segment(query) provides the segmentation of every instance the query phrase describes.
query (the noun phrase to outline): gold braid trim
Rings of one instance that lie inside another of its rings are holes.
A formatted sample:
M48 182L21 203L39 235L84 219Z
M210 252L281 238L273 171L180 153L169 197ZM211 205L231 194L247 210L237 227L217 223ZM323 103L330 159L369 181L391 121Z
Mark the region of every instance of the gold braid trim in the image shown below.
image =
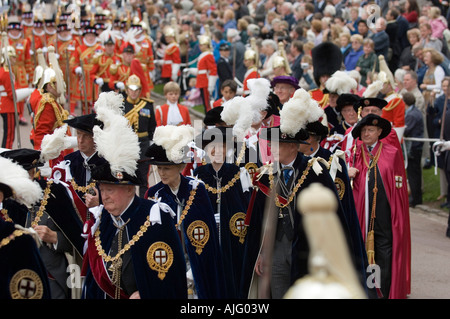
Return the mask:
M391 111L397 107L401 102L401 101L399 98L396 103L394 103L390 106L388 106L384 107L384 110L387 111Z
M135 132L137 132L139 128L139 111L145 107L147 102L144 100L142 100L132 108L125 116L128 120L130 124L134 129Z
M41 115L45 108L45 106L48 102L52 106L55 114L56 120L53 129L60 127L64 125L63 121L67 119L68 117L68 111L63 109L58 103L56 103L55 99L51 93L44 93L40 101L37 112L36 113L34 121L35 127L36 127L39 119Z

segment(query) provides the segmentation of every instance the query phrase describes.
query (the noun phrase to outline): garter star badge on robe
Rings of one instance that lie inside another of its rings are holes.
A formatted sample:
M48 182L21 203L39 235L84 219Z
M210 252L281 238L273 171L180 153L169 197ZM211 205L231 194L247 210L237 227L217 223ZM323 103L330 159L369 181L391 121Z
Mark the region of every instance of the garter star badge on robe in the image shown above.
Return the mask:
M23 269L14 274L11 280L9 285L10 293L12 299L41 299L43 295L43 284L38 274L32 270L27 269Z
M242 212L237 212L239 213L234 214L230 220L229 225L231 231L233 235L239 237L239 242L243 245L244 241L247 231L247 229L244 223L246 215Z
M156 242L152 244L149 248L147 252L147 261L150 268L158 272L158 279L163 280L166 274L173 263L174 255L173 257L173 252L170 246L164 242Z
M341 201L345 193L345 184L342 179L338 178L335 178L335 185L340 199Z
M189 239L194 247L196 247L196 252L199 256L202 252L202 250L208 241L210 236L209 229L206 223L200 220L198 220L193 222L188 226L187 233Z

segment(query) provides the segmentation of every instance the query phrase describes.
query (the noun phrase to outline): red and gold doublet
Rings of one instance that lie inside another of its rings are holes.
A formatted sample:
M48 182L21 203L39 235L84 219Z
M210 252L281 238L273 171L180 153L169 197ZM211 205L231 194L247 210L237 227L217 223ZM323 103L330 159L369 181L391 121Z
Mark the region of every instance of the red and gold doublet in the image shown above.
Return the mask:
M12 69L16 78L17 85L16 88L24 88L28 87L29 83L27 79L27 74L29 77L29 79L32 79L33 70L33 66L30 53L30 42L26 39L21 38L16 40L9 38L9 44L15 48L17 58L16 59L16 64L12 65Z
M91 46L88 46L84 44L79 45L73 53L70 60L70 71L76 75L75 71L78 66L81 66L80 61L82 61L86 87L86 96L88 103L93 103L97 98L98 92L96 92L97 88L94 84L94 80L96 79L98 70L98 65L94 64L94 56L99 53L104 51L103 50L100 44L95 44ZM84 101L84 89L81 82L83 78L79 77L78 81L80 82L80 90L78 90L77 94L70 98L80 101Z
M321 89L317 88L315 89L309 91L309 92L312 98L319 103L319 104L323 109L328 105L329 97L327 93L323 93L323 92Z
M126 83L128 78L133 74L131 70L131 67L124 64L112 64L109 69L110 74L111 74L108 86L113 90L116 90L115 85L119 82L123 82L124 84Z
M40 150L43 137L47 134L52 134L55 129L60 127L64 125L63 121L68 118L68 112L61 106L57 103L54 96L50 93L44 93L41 98L38 105L35 116L34 123L35 127L34 144L34 150ZM70 137L70 128L67 133Z
M117 65L121 64L121 59L117 56L114 54L111 56L107 55L105 52L94 58L94 63L98 65L98 68L97 77L103 79L105 83L109 82L111 77L111 73L110 70L112 65Z
M59 62L60 68L64 74L64 78L66 82L66 86L69 86L68 80L68 76L70 76L70 86L65 90L70 90L71 100L73 96L80 96L79 89L78 80L78 76L72 72L70 72L70 59L72 54L75 50L78 45L77 41L73 39L67 41L63 41L59 40L57 49L59 56L58 60ZM69 66L69 74L67 74L67 66Z
M382 117L392 123L393 127L405 127L405 104L401 97L397 94L393 92L384 99L389 103L382 109Z

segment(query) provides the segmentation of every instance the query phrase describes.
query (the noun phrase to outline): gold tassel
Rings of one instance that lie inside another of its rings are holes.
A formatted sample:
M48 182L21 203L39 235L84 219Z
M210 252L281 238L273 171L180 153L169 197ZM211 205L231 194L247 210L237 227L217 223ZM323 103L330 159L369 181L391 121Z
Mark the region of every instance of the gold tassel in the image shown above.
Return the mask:
M372 230L368 232L366 240L366 249L368 260L369 265L375 264L374 254L375 256L374 247L374 230Z

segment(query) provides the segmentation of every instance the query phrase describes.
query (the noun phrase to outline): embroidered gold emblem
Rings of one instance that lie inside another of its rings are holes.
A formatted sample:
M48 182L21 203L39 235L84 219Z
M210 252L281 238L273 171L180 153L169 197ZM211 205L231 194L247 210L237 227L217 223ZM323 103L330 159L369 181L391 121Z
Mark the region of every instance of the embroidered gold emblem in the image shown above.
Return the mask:
M150 268L158 272L158 277L161 281L165 278L166 274L171 266L172 266L174 257L173 252L171 248L167 243L159 241L152 244L149 248L147 252L147 261Z
M43 295L43 284L38 274L32 270L28 269L22 269L13 275L9 287L12 300L13 299L41 299Z
M342 179L338 178L335 178L335 185L340 199L342 200L343 197L345 193L345 184Z
M208 241L210 236L209 228L208 227L205 222L201 221L202 220L198 220L193 222L188 226L187 233L189 239L194 247L196 247L196 252L199 256L201 254L204 247Z
M253 180L254 176L258 173L258 168L256 164L251 162L250 162L245 165L245 168Z
M234 214L230 220L229 225L231 231L233 235L239 237L239 241L242 245L244 242L244 240L247 232L247 228L244 224L246 214L242 212L237 212L239 213Z

